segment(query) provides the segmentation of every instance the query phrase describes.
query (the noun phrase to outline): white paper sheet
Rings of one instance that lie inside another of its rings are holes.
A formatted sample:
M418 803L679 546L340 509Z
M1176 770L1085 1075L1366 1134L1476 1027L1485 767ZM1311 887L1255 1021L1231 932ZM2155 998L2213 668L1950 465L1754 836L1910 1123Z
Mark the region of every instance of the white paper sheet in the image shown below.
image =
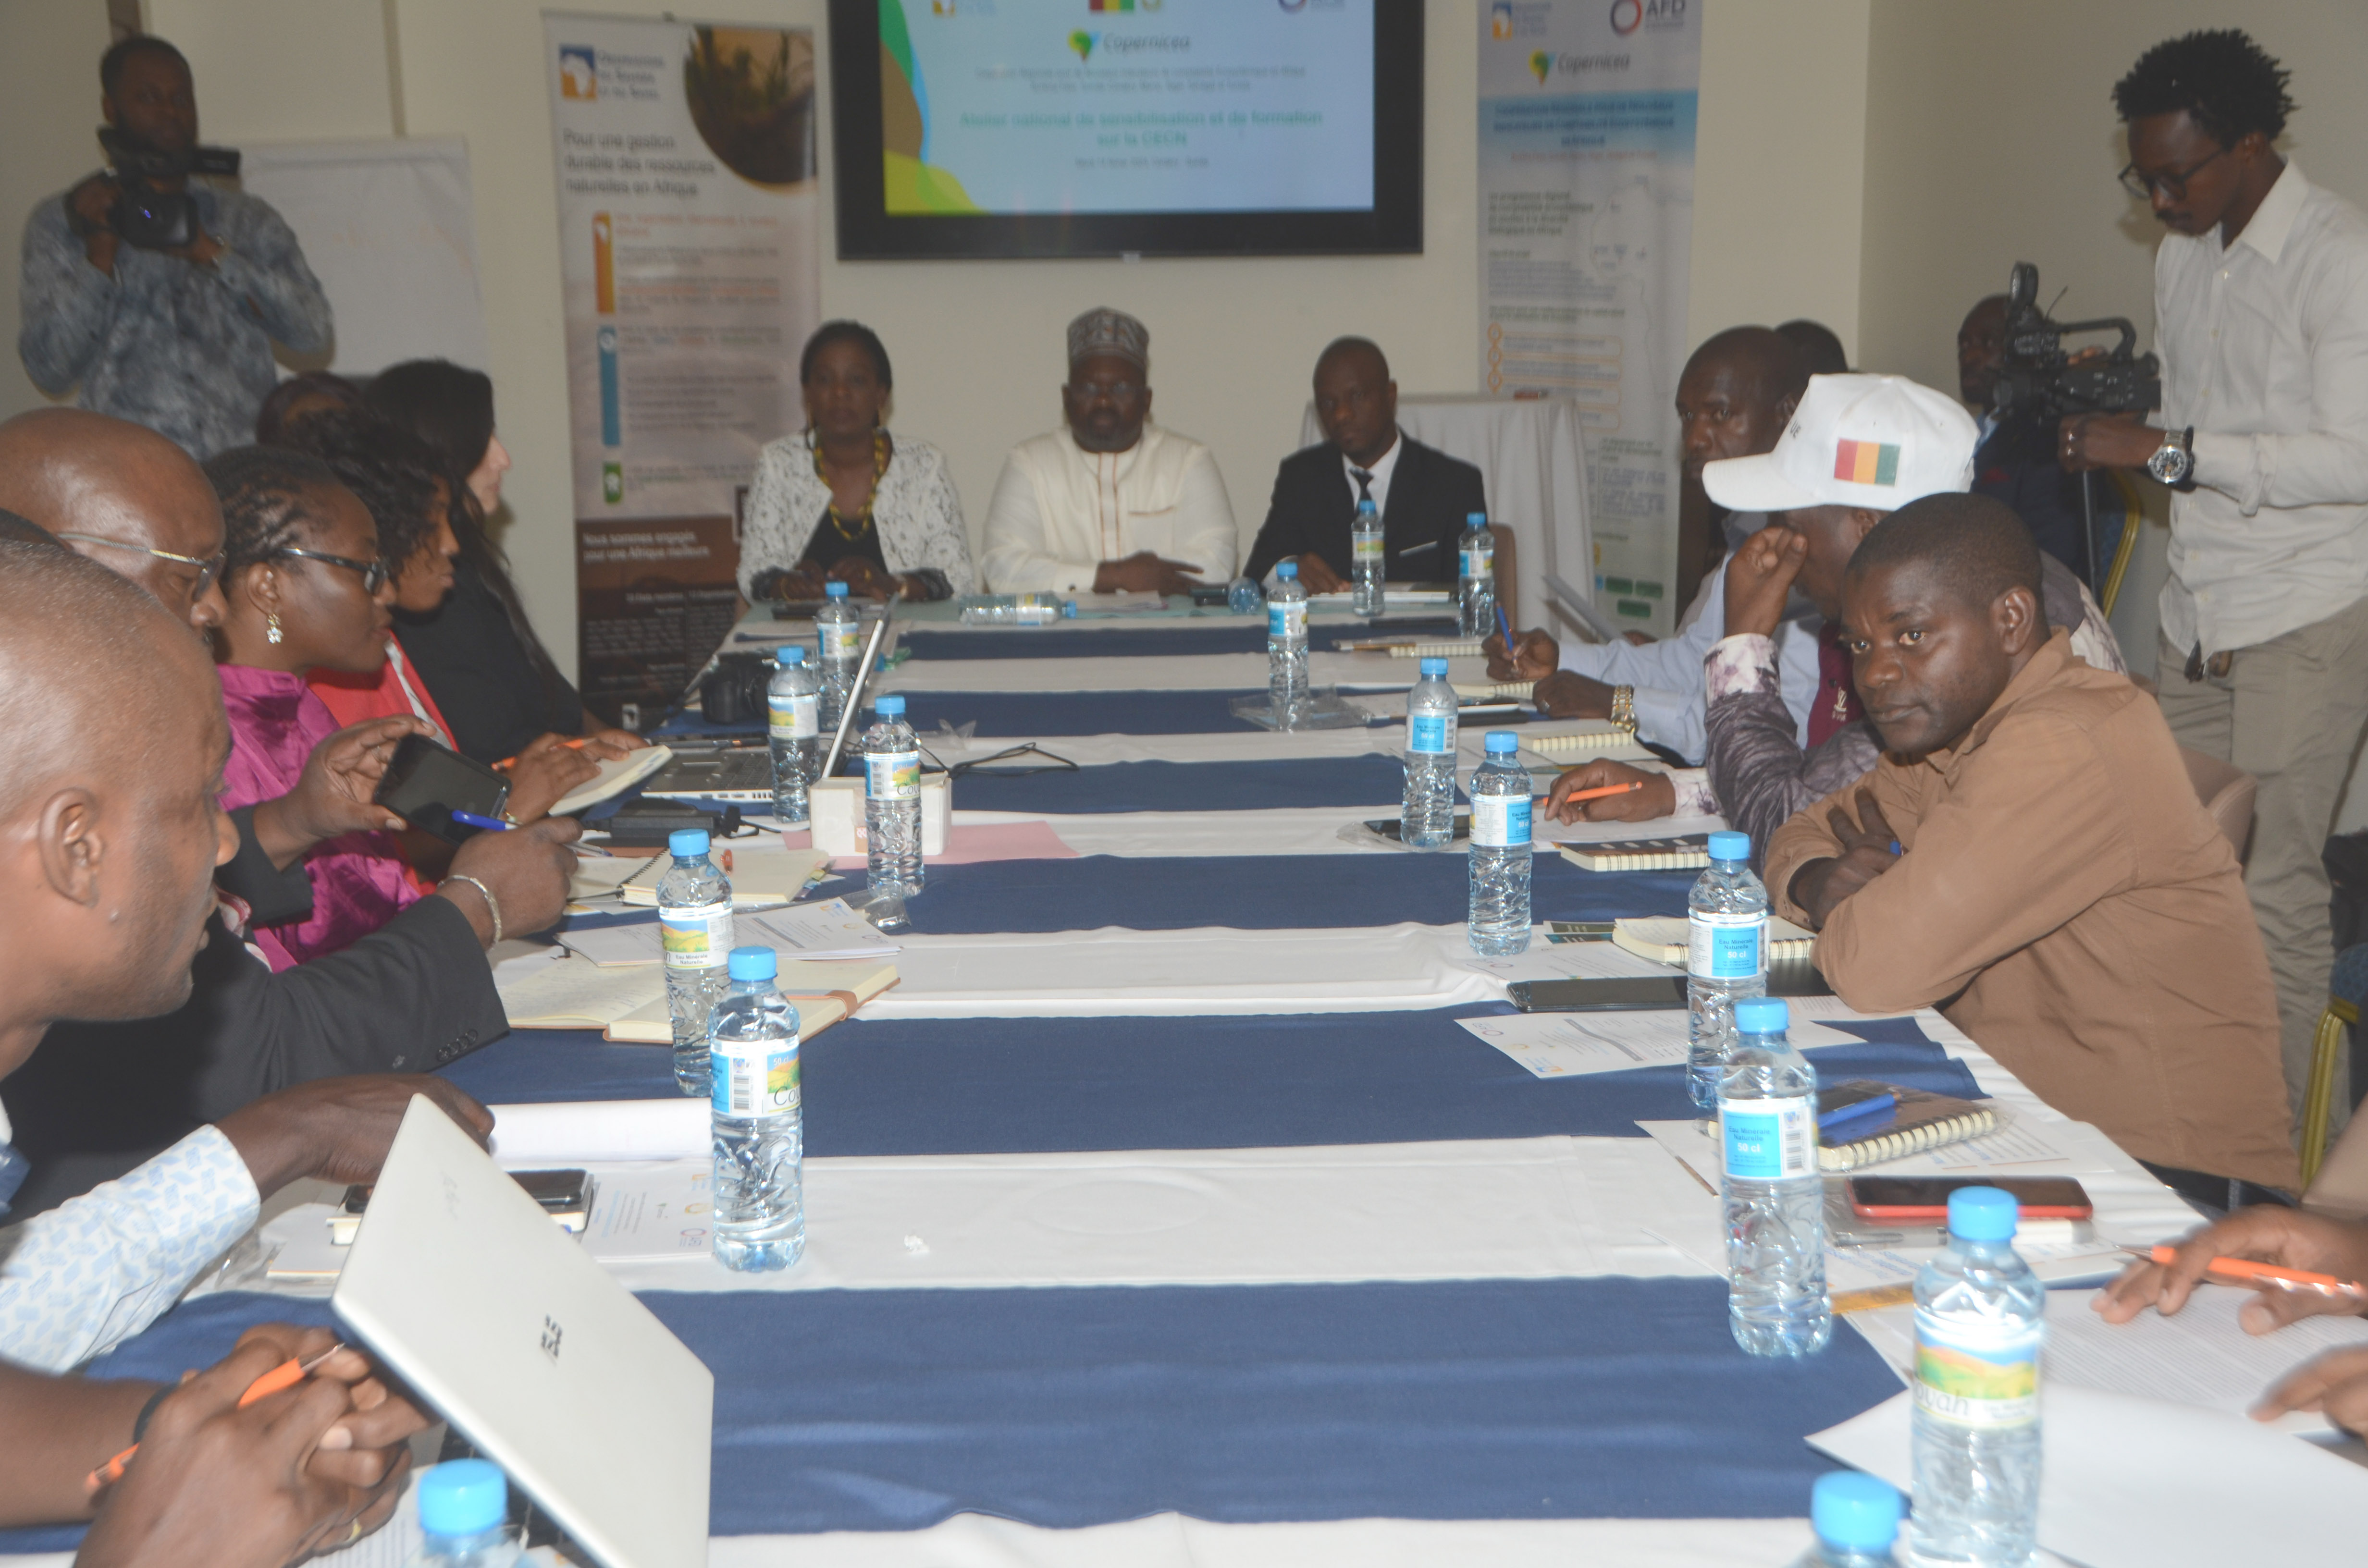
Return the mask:
M2325 1352L2368 1345L2368 1319L2328 1316L2306 1318L2265 1336L2245 1333L2237 1313L2255 1292L2209 1284L2200 1287L2179 1314L2167 1318L2149 1309L2125 1325L2110 1325L2089 1306L2098 1291L2055 1291L2048 1297L2047 1376L2104 1392L2169 1400L2244 1415L2271 1386L2297 1367ZM2283 1426L2305 1431L2332 1430L2323 1415L2296 1413L2283 1418Z
M2226 1413L2088 1390L2050 1379L2042 1388L2044 1471L2038 1535L2045 1548L2092 1568L2225 1568L2228 1564L2301 1564L2358 1562L2362 1518L2368 1518L2368 1471L2292 1436ZM1910 1396L1904 1393L1851 1421L1809 1437L1809 1443L1841 1461L1873 1473L1905 1491L1910 1487Z
M1534 930L1531 947L1522 953L1502 958L1481 958L1465 951L1457 960L1459 966L1503 983L1581 978L1638 978L1676 975L1680 971L1631 953L1611 942L1552 943L1545 940L1543 926Z
M742 911L735 915L735 939L745 945L770 945L782 959L851 959L889 956L900 950L838 897L822 903L755 912ZM655 965L663 960L660 927L654 912L651 920L562 932L560 940L566 949L600 966Z
M1652 1012L1547 1013L1457 1020L1462 1028L1507 1054L1536 1076L1547 1078L1623 1071L1643 1066L1685 1063L1689 1053L1689 1015L1681 1010ZM1794 1046L1815 1046L1856 1043L1856 1038L1819 1024L1800 1024L1789 1031Z
M490 1107L496 1119L492 1148L497 1163L509 1169L546 1168L612 1161L666 1160L706 1154L710 1148L712 1115L706 1100L678 1096L663 1099L505 1104Z

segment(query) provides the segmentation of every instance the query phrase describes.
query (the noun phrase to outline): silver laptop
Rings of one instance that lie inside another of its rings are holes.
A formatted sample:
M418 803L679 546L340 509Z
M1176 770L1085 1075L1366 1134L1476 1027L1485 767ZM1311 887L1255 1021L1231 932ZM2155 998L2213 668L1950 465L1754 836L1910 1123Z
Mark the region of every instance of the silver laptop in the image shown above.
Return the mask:
M706 752L680 752L643 787L643 796L670 799L711 799L727 802L773 804L774 791L769 751L762 746Z
M714 1381L705 1366L430 1100L415 1096L398 1132L332 1298L336 1316L394 1373L411 1385L605 1568L705 1568Z

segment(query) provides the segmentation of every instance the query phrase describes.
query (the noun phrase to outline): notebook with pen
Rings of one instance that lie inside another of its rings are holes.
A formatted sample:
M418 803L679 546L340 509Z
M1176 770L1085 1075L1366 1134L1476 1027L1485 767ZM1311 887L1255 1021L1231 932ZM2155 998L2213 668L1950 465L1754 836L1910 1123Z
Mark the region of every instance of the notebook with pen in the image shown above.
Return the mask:
M1872 1080L1848 1080L1822 1089L1819 1094L1819 1167L1826 1172L1844 1172L1967 1141L1993 1131L2000 1125L1995 1109L1960 1097Z

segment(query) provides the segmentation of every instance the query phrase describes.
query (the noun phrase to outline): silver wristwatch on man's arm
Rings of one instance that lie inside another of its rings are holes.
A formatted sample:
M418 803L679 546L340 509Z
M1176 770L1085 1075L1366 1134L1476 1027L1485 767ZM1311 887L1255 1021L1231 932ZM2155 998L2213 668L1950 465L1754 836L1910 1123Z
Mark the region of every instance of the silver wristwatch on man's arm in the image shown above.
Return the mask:
M2161 444L2146 461L2146 467L2151 476L2170 488L2185 491L2193 489L2193 427L2190 426L2181 431L2166 431Z

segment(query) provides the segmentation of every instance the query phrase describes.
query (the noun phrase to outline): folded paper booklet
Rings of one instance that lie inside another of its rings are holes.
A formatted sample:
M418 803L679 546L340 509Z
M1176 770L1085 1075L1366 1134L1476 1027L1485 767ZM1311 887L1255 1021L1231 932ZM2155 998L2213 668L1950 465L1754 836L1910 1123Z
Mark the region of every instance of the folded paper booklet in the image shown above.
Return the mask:
M875 961L822 961L800 960L782 963L777 983L781 994L798 1007L800 1039L809 1039L857 1010L862 1005L898 983L898 971L893 963ZM661 993L653 1002L607 1021L604 1038L620 1043L671 1044L673 1036L666 998Z
M655 744L629 753L625 757L599 762L598 775L552 806L548 814L555 816L576 814L634 786L664 767L674 757L671 750L663 744Z
M726 872L735 906L772 905L794 902L811 886L816 874L829 866L829 856L811 849L749 849L735 855ZM655 907L657 903L657 884L672 865L671 857L660 856L620 886L622 900L630 905Z
M1622 871L1699 869L1708 867L1707 833L1662 837L1564 845L1559 852L1568 860L1589 871Z
M1615 921L1612 940L1622 949L1645 959L1682 967L1688 960L1690 921L1684 917L1632 917ZM1768 962L1772 963L1805 960L1811 956L1816 935L1772 915L1768 922Z
M1634 743L1632 733L1619 727L1606 724L1600 727L1553 733L1533 735L1524 732L1520 739L1523 749L1548 756L1569 753L1592 752Z
M1994 1107L1955 1096L1870 1080L1850 1080L1822 1088L1818 1098L1821 1115L1850 1102L1889 1094L1895 1102L1888 1109L1857 1119L1839 1121L1819 1131L1818 1159L1822 1171L1844 1172L1978 1138L1996 1130L2000 1123Z

